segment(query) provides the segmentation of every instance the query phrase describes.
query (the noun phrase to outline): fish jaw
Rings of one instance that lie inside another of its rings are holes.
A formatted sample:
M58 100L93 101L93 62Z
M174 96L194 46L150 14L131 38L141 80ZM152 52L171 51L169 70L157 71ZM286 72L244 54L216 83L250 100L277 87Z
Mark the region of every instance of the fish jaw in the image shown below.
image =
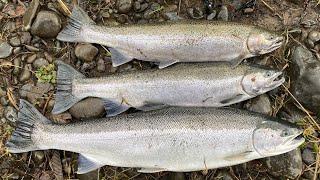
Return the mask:
M280 78L280 75L281 77L283 73L282 72L278 72L276 73L272 76L268 82L268 84L265 88L265 91L263 92L267 92L278 87L284 83L285 82L285 78L283 77Z

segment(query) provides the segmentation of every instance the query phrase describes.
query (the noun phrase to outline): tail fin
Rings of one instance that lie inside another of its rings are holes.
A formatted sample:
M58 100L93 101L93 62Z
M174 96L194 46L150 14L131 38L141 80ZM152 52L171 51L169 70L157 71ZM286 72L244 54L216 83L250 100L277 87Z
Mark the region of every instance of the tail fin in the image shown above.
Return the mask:
M83 42L85 41L82 32L83 27L87 25L92 25L96 23L87 15L85 11L78 6L76 6L78 5L74 6L73 10L67 25L62 31L58 34L57 39L61 41L74 42Z
M20 104L18 116L18 120L16 126L16 128L8 142L6 143L6 147L8 148L10 152L14 153L18 153L36 150L40 150L39 149L33 141L32 134L34 129L36 129L39 125L40 124L48 124L52 122L45 117L34 107L29 103L26 101L21 99Z
M77 78L81 78L86 77L80 73L72 67L68 65L61 61L56 61L57 65L58 65L57 78L57 86L55 98L55 103L52 112L52 114L58 114L63 112L67 110L76 103L80 101L81 99L75 97L72 93L72 85L73 79Z

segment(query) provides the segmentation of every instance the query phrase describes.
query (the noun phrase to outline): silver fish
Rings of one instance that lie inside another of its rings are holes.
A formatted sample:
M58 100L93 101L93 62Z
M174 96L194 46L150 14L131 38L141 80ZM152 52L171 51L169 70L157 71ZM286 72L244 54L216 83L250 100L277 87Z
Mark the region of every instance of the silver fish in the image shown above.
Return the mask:
M65 111L73 105L86 97L96 97L103 98L106 103L107 116L113 116L121 113L132 107L145 111L157 109L167 106L186 106L209 107L220 107L240 102L264 93L273 89L281 85L285 80L281 71L254 66L240 65L232 70L227 63L181 63L161 70L155 69L117 74L101 78L86 78L70 66L58 60L57 83L57 89L55 99L55 104L52 113L57 114Z
M85 173L106 165L141 168L140 172L147 173L163 171L195 171L229 166L246 162L251 160L285 153L296 148L304 142L304 138L299 135L303 132L291 124L252 112L237 109L225 108L168 108L156 111L121 115L109 118L84 121L63 125L53 124L26 101L21 99L17 127L11 138L5 145L11 153L19 153L36 150L57 149L80 153L78 164L78 173Z
M135 59L158 62L159 68L163 68L178 62L229 61L235 66L239 64L243 59L271 52L280 47L284 38L277 34L260 27L231 22L189 21L169 22L154 24L132 25L113 27L97 26L90 18L80 7L75 6L68 25L61 31L57 37L58 40L70 42L80 42L95 43L105 45L109 47L112 55L113 66L118 66Z

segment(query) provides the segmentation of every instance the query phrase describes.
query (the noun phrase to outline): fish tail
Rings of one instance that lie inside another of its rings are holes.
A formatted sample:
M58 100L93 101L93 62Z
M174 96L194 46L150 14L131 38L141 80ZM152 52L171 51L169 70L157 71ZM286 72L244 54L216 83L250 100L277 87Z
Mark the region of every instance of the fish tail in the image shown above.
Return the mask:
M84 78L85 76L69 65L68 65L61 61L56 61L57 65L58 65L57 76L57 85L55 99L55 103L52 112L52 114L58 114L63 112L67 110L76 103L82 100L76 97L72 94L72 84L74 79L77 78Z
M57 39L61 41L74 42L85 42L85 37L82 32L84 27L88 25L92 25L96 23L86 14L86 12L77 5L75 5L73 9L72 13L68 22L67 26L58 34Z
M16 124L16 128L11 137L11 138L7 141L6 146L10 152L14 153L18 153L36 150L40 149L33 141L32 135L34 130L35 129L39 127L39 124L49 124L52 122L45 117L33 106L28 102L26 100L20 99L19 111L18 116L18 120Z

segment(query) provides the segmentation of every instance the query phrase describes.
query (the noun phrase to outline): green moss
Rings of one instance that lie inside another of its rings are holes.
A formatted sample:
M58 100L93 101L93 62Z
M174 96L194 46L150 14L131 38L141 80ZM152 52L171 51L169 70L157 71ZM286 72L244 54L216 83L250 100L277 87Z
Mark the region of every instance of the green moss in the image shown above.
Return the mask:
M43 82L55 84L56 82L56 76L55 65L53 64L49 64L49 65L42 67L41 67L37 70L35 74L39 82Z

